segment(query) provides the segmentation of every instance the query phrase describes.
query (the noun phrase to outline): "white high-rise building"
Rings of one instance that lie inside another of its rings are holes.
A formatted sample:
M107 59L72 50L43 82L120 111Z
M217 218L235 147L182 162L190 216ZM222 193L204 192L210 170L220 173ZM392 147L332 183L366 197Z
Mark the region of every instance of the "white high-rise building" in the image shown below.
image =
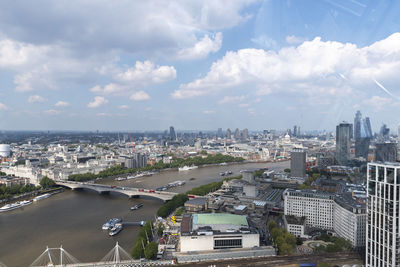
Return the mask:
M367 222L366 245L366 266L371 267L400 267L400 205L399 201L400 197L400 164L396 163L368 163L367 183L368 197L368 206L367 210L368 216Z

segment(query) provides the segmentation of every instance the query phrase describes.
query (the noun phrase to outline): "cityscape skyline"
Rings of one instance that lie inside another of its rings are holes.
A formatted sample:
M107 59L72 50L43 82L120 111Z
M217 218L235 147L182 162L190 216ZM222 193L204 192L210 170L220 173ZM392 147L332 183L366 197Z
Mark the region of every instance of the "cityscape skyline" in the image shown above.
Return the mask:
M290 125L300 125L302 129L333 130L332 126L343 120L350 121L356 110L361 110L375 122L385 122L392 130L400 121L391 110L399 106L398 82L400 35L396 26L400 22L394 11L400 3L387 1L377 3L340 5L333 1L322 1L317 4L309 2L245 1L212 2L204 1L177 4L149 1L145 4L132 3L126 6L119 3L75 5L64 2L62 12L52 1L43 1L50 13L38 16L41 5L8 3L0 17L0 129L21 130L136 130L161 130L173 125L178 129L211 129L235 127L263 130L262 124L272 128L283 129ZM310 8L318 11L319 16L308 16ZM103 16L93 16L91 10L95 10ZM147 24L150 28L142 29L142 24Z

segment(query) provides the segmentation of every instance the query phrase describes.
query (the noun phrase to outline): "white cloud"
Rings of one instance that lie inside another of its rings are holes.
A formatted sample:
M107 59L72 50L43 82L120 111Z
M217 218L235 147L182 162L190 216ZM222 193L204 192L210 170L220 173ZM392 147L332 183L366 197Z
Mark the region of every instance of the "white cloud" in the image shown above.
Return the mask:
M43 112L47 115L56 115L60 114L60 111L52 109L48 109L50 110L46 110Z
M60 107L66 107L70 105L68 102L63 101L59 101L53 106Z
M5 111L8 110L8 107L4 104L0 102L0 109L1 111Z
M288 35L290 36L286 36L286 42L289 44L299 44L307 40L307 39L300 37L299 37L292 35Z
M214 110L205 110L204 109L203 114L210 115L214 114L217 112Z
M142 91L136 91L138 92L134 92L130 97L131 100L138 101L142 101L149 100L151 98L146 92Z
M178 54L178 58L187 60L200 59L204 58L208 56L208 54L217 52L221 48L222 42L222 34L223 33L220 32L216 33L213 39L208 36L210 35L204 35L204 37L196 43L193 47L185 48L179 51Z
M46 99L38 95L31 95L28 99L28 103L42 103L46 101Z
M285 47L276 52L271 50L253 49L243 49L236 51L228 51L223 58L213 63L208 73L202 77L186 84L181 84L179 88L172 93L173 98L181 99L213 94L227 88L246 88L246 94L252 89L255 94L262 95L280 92L286 94L295 94L299 96L308 96L337 97L351 94L356 89L365 90L366 83L370 85L372 77L385 82L389 81L396 84L400 83L400 33L396 33L383 40L368 46L360 48L353 44L328 41L324 42L318 37L311 41L306 41L296 47ZM339 74L344 75L347 79L343 80Z
M379 111L384 109L385 108L390 108L394 103L393 99L389 98L382 97L378 96L372 96L371 98L363 100L363 102L362 103L367 106L372 107L374 110Z
M121 105L117 108L122 109L128 109L131 107L127 105Z
M122 82L133 83L139 85L153 83L160 83L168 81L176 78L176 69L172 66L156 66L153 62L149 61L145 61L143 62L137 61L134 67L129 68L125 71L117 73L115 76L115 80Z
M93 101L87 104L87 107L91 108L95 108L99 107L108 103L108 101L105 97L101 96L95 96Z
M6 68L15 69L19 67L34 63L36 61L49 49L45 46L37 46L30 44L25 43L16 41L11 39L2 39L0 42L0 68Z
M231 104L241 102L245 100L246 98L247 100L247 96L243 95L239 96L225 96L221 101L220 99L219 104Z

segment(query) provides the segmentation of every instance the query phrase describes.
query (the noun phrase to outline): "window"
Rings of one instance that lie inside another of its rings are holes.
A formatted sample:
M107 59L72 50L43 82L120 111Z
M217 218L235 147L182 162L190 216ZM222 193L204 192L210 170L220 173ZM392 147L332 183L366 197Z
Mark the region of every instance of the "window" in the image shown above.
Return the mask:
M235 248L241 248L242 246L242 239L216 239L218 240L214 240L214 249Z

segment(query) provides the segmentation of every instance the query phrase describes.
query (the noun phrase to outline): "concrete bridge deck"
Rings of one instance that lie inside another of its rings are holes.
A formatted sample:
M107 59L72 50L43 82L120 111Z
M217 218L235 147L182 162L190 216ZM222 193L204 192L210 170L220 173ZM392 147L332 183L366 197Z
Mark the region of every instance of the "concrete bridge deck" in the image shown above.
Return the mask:
M149 189L140 188L124 187L119 186L98 184L87 182L81 182L67 181L55 180L56 184L65 187L69 188L73 190L78 189L87 189L95 191L100 194L104 193L115 192L128 196L128 197L145 196L156 198L161 200L165 202L166 201L170 200L179 193L160 191Z

